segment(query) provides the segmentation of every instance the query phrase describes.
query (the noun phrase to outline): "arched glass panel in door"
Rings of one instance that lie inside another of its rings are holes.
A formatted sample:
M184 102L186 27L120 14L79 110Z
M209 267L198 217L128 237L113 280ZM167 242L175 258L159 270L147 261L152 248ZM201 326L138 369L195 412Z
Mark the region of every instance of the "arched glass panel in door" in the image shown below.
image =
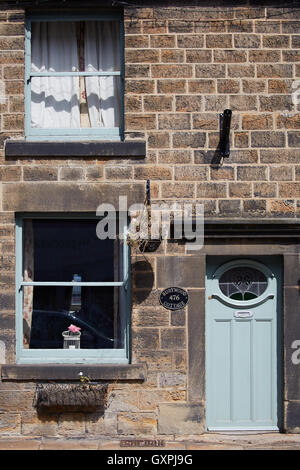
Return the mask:
M246 301L257 298L263 294L267 288L268 282L266 276L262 272L255 268L246 266L237 266L229 269L222 274L219 280L219 288L225 296L231 299L242 301Z

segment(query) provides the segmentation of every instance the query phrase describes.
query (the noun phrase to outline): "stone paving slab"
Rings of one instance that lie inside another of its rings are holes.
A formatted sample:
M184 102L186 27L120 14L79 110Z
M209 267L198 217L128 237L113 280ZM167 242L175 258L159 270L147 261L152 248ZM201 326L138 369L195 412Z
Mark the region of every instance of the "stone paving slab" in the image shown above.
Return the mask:
M173 439L164 439L164 435L146 438L165 441L165 447L125 447L120 444L120 441L125 439L123 436L119 439L106 437L102 438L82 438L78 439L74 438L67 439L63 437L59 438L31 437L0 437L0 450L108 450L114 450L125 451L136 450L140 451L145 450L161 451L184 450L277 450L300 450L300 434L282 434L278 433L266 434L221 434L208 433L201 435L173 436ZM126 438L127 442L136 439L132 436Z
M236 446L217 444L195 444L197 443L191 444L187 443L186 446L186 450L190 450L194 451L199 450L201 451L206 450L244 450L243 446Z
M0 439L0 450L39 450L41 445L41 441L39 440L27 439L10 439L6 440L4 439Z
M60 439L62 440L56 439L43 440L40 444L39 450L98 450L99 444L98 440L85 439L79 440L68 440Z

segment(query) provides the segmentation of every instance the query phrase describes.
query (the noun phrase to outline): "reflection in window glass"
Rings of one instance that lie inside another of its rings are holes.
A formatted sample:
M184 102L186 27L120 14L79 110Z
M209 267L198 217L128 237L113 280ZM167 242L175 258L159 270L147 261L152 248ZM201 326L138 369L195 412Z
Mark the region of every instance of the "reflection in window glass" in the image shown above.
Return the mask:
M78 309L73 310L74 307L71 302L72 296L72 287L54 287L35 286L33 294L33 305L32 320L29 341L29 348L40 349L59 349L63 348L63 332L68 331L69 325L74 325L80 328L80 349L94 349L113 348L118 342L118 337L114 336L115 327L114 322L118 320L114 315L114 287L82 287L82 303Z

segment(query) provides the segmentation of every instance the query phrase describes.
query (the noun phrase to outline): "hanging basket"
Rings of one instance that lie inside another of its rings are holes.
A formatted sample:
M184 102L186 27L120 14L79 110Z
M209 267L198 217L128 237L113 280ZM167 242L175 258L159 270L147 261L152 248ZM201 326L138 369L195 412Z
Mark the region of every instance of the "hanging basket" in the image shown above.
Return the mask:
M157 240L140 240L139 243L139 248L140 252L150 253L151 252L155 252L159 247L161 243L161 239Z
M145 253L155 252L159 247L162 241L161 226L159 229L158 238L151 239L152 229L152 220L151 207L148 205L146 199L144 203L145 210L144 215L145 219L140 222L136 230L139 235L138 238L131 238L130 230L127 234L127 244L132 248L137 248L140 252ZM133 236L135 237L135 231Z
M96 408L104 408L106 401L107 390L108 384L53 384L48 383L46 384L37 384L34 405L38 409L48 411L52 409L56 411L62 409L70 411L87 410L93 410Z

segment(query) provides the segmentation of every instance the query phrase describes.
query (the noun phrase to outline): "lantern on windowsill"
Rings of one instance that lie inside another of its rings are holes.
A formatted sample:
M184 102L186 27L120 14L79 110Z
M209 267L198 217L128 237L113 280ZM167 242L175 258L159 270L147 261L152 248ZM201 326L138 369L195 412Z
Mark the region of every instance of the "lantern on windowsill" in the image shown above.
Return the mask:
M63 345L63 349L80 349L80 341L81 331L80 333L81 328L71 324L68 328L68 331L64 331L62 334L64 340Z

